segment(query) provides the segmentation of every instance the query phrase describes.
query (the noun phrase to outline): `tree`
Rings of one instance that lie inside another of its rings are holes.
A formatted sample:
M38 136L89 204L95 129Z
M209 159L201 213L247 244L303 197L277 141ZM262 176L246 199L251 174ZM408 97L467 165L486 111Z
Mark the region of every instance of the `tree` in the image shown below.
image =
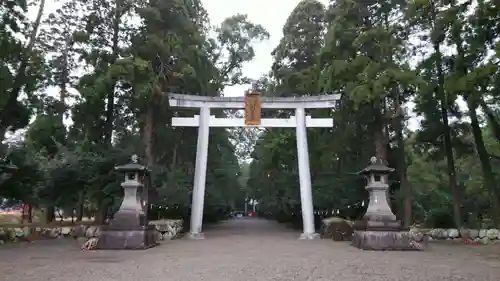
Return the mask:
M3 141L7 129L14 130L22 128L28 124L30 115L30 111L29 106L26 101L19 101L18 99L22 92L30 96L36 90L41 79L42 60L34 46L41 19L45 6L45 0L41 0L36 19L30 29L23 29L28 24L23 14L27 12L27 6L25 1L3 1L1 6L2 19L0 23L1 28L7 32L2 32L0 39L2 50L0 56L2 71L2 93L0 93L0 136ZM17 36L21 34L27 38L27 43L25 46Z

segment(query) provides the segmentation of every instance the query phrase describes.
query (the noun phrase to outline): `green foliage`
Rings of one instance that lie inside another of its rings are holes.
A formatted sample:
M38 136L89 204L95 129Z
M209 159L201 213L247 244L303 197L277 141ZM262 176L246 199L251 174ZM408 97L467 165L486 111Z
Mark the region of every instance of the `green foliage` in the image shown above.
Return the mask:
M27 5L26 1L18 0L20 1L3 1L0 5L0 28L2 31L0 34L0 74L2 78L2 84L0 88L0 134L2 139L7 129L14 130L25 127L29 121L29 117L31 113L26 103L18 100L22 87L26 87L25 94L31 94L36 87L39 81L36 62L39 62L37 54L33 52L24 45L19 35L25 32ZM28 73L27 67L30 63L30 58L33 66Z
M256 56L252 44L269 38L269 34L262 26L249 21L246 15L234 15L213 28L209 24L207 14L200 1L150 1L128 2L120 0L98 0L92 1L66 0L40 24L29 51L16 36L20 33L30 37L23 14L26 8L24 1L2 3L2 27L8 27L0 39L2 49L1 60L2 88L7 94L0 94L0 121L1 135L10 125L12 130L25 127L33 117L22 139L9 143L8 159L20 169L3 183L0 196L22 200L47 208L48 214L56 206L70 211L74 208L80 220L83 212L96 215L96 220L103 221L110 209L115 209L121 202L122 190L120 186L121 176L113 171L116 165L124 164L132 154L140 154L142 162L152 170L152 185L149 196L150 203L163 208L161 214L186 217L189 213L194 172L196 130L192 128L173 128L169 125L171 116L187 112L172 112L163 95L175 92L216 96L227 85L249 81L242 74L242 65ZM239 164L227 132L222 130L212 132L207 180L207 217L214 219L219 218L222 211L245 199L238 180ZM56 87L59 95L53 98L47 87ZM27 68L14 71L23 58ZM27 99L16 101L22 92L29 94ZM141 18L140 25L132 24L130 18ZM68 128L65 121L70 116L73 122ZM13 106L8 112L3 109L8 105ZM212 31L217 35L213 38L208 38ZM74 97L75 103L67 102Z
M174 110L168 106L168 92L218 96L226 86L252 82L252 89L268 96L290 96L332 93L342 97L334 110L316 110L307 113L315 117L334 118L334 127L330 129L307 129L315 210L357 219L362 215L367 199L364 180L356 175L373 155L384 158L397 171L389 177L392 208L408 224L414 221L434 226L475 225L481 220L497 220L500 200L497 171L500 164L500 124L498 111L500 81L498 46L500 14L494 1L480 0L475 7L468 1L457 3L394 0L375 3L352 0L334 0L327 6L316 0L302 0L291 13L283 27L283 36L272 53L273 63L268 75L253 81L243 73L242 65L255 57L254 44L270 38L262 25L250 22L246 15L235 15L214 26L210 25L207 13L200 0L184 1L65 0L43 23L31 22L25 16L25 1L3 1L0 7L0 76L0 135L9 129L26 128L22 140L8 141L7 159L20 168L8 179L2 175L0 196L21 200L50 210L57 206L69 210L75 209L79 218L86 212L101 220L120 204L122 193L120 185L121 177L112 168L128 161L131 154L137 154L152 171L152 185L148 200L156 207L153 216L187 217L190 211L197 139L196 128L174 128L169 125L172 117L197 114L190 110ZM216 220L231 207L241 209L246 198L257 199L261 213L272 213L277 220L300 223L300 201L295 132L290 129L249 130L245 129L211 130L206 187L206 220ZM409 105L414 105L414 113L422 119L418 129L408 127ZM289 117L292 111L263 111L263 117ZM239 112L213 112L218 116L241 117ZM74 122L67 126L68 116Z
M438 1L390 1L374 4L350 0L335 1L325 8L319 2L303 0L292 11L283 29L283 37L273 53L275 61L269 78L259 80L258 89L267 94L284 95L326 93L342 93L342 99L335 112L327 111L312 112L312 116L333 117L336 122L332 130L309 129L309 147L315 209L319 211L340 211L341 215L356 217L360 213L348 211L368 197L363 189L364 181L353 174L365 166L370 156L375 155L386 159L397 172L390 176L393 210L402 218L435 226L448 227L465 223L471 227L476 220L500 215L494 205L496 188L488 179L499 163L488 156L482 158L481 153L494 154L499 140L498 117L490 112L497 104L498 62L492 38L498 38L498 8L489 1L480 1L473 9L468 1L461 4L446 5ZM275 129L264 132L255 146L248 185L264 210L276 213L280 220L295 217L294 212L300 211L294 133ZM423 119L415 132L405 127L409 114L403 108L413 101L415 113ZM479 106L488 113L489 131L483 127L483 119L476 122L471 112ZM466 99L469 113L456 103L460 97ZM458 45L458 55L447 51L453 48ZM288 113L280 112L271 116L278 116Z

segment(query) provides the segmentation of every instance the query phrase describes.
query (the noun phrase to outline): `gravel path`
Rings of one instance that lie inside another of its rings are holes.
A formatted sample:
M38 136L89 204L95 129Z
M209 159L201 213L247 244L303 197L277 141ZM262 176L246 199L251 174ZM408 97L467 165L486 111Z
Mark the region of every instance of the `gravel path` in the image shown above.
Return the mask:
M206 231L207 240L193 241L183 239L163 242L160 246L144 251L79 251L79 242L68 239L52 241L38 241L33 244L4 245L0 247L0 281L47 281L51 280L82 281L162 281L243 281L247 280L262 281L318 280L341 281L383 281L402 280L406 281L445 280L500 281L500 246L476 246L433 244L430 249L424 252L377 252L361 251L352 247L346 242L335 242L328 240L302 241L297 239L299 234L273 222L257 219L238 219L224 222Z

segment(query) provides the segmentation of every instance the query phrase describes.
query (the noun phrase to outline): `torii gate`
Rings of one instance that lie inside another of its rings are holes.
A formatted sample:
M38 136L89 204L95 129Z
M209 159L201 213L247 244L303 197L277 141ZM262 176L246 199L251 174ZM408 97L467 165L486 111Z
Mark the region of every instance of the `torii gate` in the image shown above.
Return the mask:
M262 97L257 93L250 93L243 97L214 97L174 94L169 94L169 103L171 107L200 108L200 114L193 117L172 117L172 126L191 127L198 127L198 134L192 205L189 237L193 239L203 239L202 226L209 138L209 127L296 127L297 148L303 229L300 239L314 240L318 235L315 231L314 220L309 158L306 127L333 127L333 118L313 118L305 115L305 109L320 108L333 108L340 95L329 95L294 97ZM288 118L260 118L260 108L283 109L295 109L295 115ZM245 118L217 118L209 113L212 108L225 109L245 109Z

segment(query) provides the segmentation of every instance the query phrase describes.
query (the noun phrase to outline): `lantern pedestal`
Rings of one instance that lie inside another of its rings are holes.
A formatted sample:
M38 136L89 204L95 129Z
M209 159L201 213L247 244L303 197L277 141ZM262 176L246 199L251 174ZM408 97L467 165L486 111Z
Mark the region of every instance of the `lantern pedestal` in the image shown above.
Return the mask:
M125 181L121 184L124 190L124 198L120 207L113 217L109 225L102 226L100 230L100 235L96 247L97 249L114 250L134 250L151 248L157 245L156 238L156 231L154 225L149 225L142 206L141 206L138 189L143 186L139 179L145 173L147 173L147 169L133 160L133 163L122 166L116 167L116 170L125 172Z
M409 232L405 231L367 231L355 230L353 234L352 242L352 246L364 250L420 250L414 246L411 238Z
M109 225L101 226L99 239L97 245L97 249L118 250L135 250L151 248L157 245L156 240L156 228L152 225L148 225L147 221L141 209L130 210L121 208L114 216Z
M400 222L396 220L392 221L386 220L381 220L365 219L356 222L353 226L354 231L352 241L352 246L365 250L417 250L413 244L409 231L401 226Z
M418 250L422 249L411 237L408 230L402 227L400 222L392 212L389 206L386 194L389 187L386 181L388 174L394 170L385 165L382 161L372 157L371 164L360 172L369 180L366 189L369 193L369 201L367 210L362 220L356 222L353 226L354 231L352 241L352 246L365 250Z
M134 228L130 227L119 228L119 227L109 225L107 226L101 227L100 234L96 249L117 250L135 250L151 248L157 245L155 229L154 225L138 226Z

